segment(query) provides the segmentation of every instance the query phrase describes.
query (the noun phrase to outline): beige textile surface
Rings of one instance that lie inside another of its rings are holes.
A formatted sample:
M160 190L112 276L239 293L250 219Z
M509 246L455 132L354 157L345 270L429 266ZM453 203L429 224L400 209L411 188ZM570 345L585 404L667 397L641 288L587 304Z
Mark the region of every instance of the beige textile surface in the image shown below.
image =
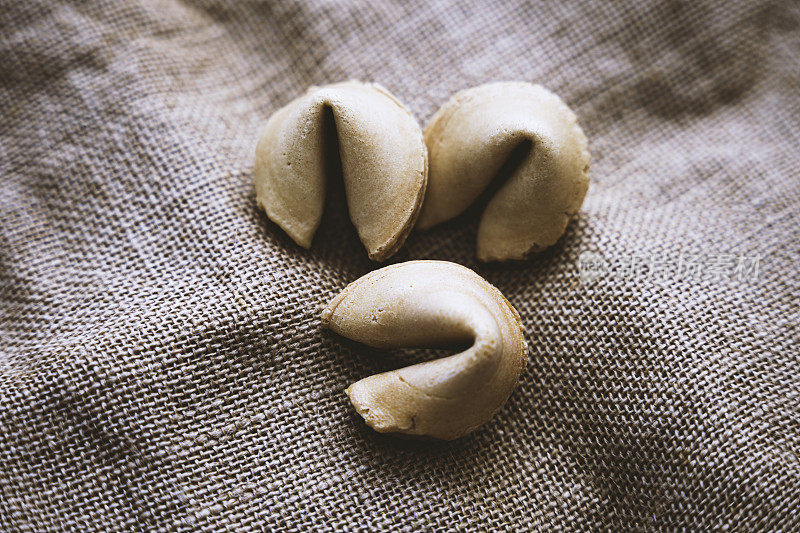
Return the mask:
M0 530L237 529L545 530L714 528L800 530L800 397L798 228L800 117L800 5L792 1L460 2L409 2L3 1L0 10L0 488ZM531 353L519 386L499 415L477 433L450 443L410 442L379 435L366 428L343 394L348 383L420 356L371 350L319 330L318 310L349 282L373 269L337 201L332 203L310 251L300 249L256 208L251 174L256 132L272 112L312 85L353 78L380 82L404 101L422 123L455 91L496 79L539 82L563 97L578 115L592 146L591 186L580 217L555 247L521 264L480 266L474 259L476 216L412 237L393 260L447 259L469 266L498 287L521 312ZM579 277L586 251L613 266L593 280Z

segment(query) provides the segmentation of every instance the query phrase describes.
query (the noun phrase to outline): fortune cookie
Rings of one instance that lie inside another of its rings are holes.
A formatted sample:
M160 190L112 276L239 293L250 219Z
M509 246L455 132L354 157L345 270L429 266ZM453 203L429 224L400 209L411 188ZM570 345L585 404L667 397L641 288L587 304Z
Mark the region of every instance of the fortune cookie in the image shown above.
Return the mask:
M516 385L527 357L527 350L518 313L496 288L466 267L443 261L410 261L378 269L349 284L322 312L322 324L339 335L378 348L424 347L470 344L469 348L454 355L367 377L349 386L346 391L353 405L369 426L380 432L399 433L445 439L454 439L469 433L487 422L504 404Z
M270 218L301 246L308 249L323 214L330 162L324 159L331 143L337 143L349 215L370 258L377 261L387 259L402 245L417 217L427 182L427 155L420 127L407 109L385 89L379 85L351 81L320 87L311 87L306 93L275 112L263 128L256 148L254 174L257 202Z
M560 98L541 86L523 82L503 82L483 85L456 93L434 114L424 132L429 154L429 182L417 227L423 230L455 217L472 205L490 185L499 186L481 216L477 239L477 257L483 261L522 259L530 252L539 251L555 243L563 233L570 218L579 211L588 188L589 153L586 138L574 114ZM518 167L507 170L510 175L504 184L491 183L519 147L527 148Z

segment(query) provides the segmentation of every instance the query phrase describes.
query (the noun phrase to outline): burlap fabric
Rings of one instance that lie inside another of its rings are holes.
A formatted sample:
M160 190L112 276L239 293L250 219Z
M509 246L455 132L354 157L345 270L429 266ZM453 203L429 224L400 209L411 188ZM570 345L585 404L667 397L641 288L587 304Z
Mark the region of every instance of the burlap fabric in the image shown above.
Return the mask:
M800 394L798 234L800 7L792 1L491 3L285 2L71 2L5 1L0 9L0 525L3 531L200 529L333 530L599 530L713 529L800 530ZM592 148L591 186L584 208L558 245L522 264L483 266L474 261L475 217L413 236L394 260L443 258L469 266L497 285L521 313L532 353L519 386L497 418L477 433L452 443L414 442L382 436L365 427L342 391L350 382L421 357L368 349L319 330L318 309L347 283L373 269L338 203L334 201L310 251L299 249L256 208L250 173L257 130L274 110L312 85L352 78L379 81L407 103L422 124L452 92L490 80L531 80L562 95L580 117ZM584 251L612 266L590 279L579 275Z

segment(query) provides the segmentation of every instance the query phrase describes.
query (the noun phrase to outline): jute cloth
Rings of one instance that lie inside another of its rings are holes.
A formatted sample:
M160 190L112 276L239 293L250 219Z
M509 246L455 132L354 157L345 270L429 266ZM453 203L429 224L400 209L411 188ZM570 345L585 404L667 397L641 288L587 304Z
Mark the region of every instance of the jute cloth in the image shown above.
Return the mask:
M796 2L631 0L626 2L286 2L81 1L20 0L0 6L0 530L462 530L791 530L800 530L799 176L800 162L800 7ZM352 78L378 81L407 104L422 124L455 91L495 79L539 82L563 97L578 115L592 146L591 186L581 213L555 247L523 263L481 266L474 258L477 218L467 218L423 234L415 233L393 261L424 258L448 259L475 269L504 293L521 313L531 352L519 386L494 421L472 435L450 443L408 441L380 435L365 426L342 391L362 377L428 357L431 353L374 351L319 330L318 310L347 284L372 269L339 201L331 204L310 251L301 250L255 206L251 166L257 130L274 110L313 85ZM586 251L612 266L592 276L580 276Z

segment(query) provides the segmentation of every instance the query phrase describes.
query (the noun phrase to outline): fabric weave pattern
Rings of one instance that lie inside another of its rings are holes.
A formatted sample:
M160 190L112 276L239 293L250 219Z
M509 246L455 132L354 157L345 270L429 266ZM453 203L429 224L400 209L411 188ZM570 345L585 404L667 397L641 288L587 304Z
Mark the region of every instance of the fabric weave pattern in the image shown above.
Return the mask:
M152 0L59 2L3 0L0 14L0 531L201 529L334 530L800 530L800 325L798 253L800 70L800 5L786 1L457 2ZM272 112L313 85L351 79L380 82L407 104L422 125L453 92L491 80L524 80L540 83L561 96L576 112L592 147L591 186L580 216L557 245L521 264L481 265L474 258L477 219L463 219L411 237L392 261L441 258L468 266L496 285L521 313L531 354L517 390L491 424L451 444L407 441L376 434L364 425L342 391L365 375L405 365L410 355L371 350L319 330L319 309L352 280L379 266L369 262L335 194L311 250L301 250L256 208L251 173L257 131ZM651 268L581 280L580 261L587 251L613 265L631 258L666 263L664 276ZM758 271L733 272L740 259L758 260ZM691 258L703 268L679 270Z

